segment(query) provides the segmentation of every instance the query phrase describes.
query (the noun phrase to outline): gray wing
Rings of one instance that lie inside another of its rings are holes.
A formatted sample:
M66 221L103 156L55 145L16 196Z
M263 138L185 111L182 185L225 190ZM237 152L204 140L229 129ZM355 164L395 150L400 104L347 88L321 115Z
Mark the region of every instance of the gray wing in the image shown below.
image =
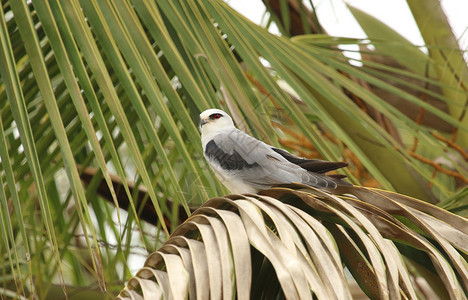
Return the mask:
M301 183L315 187L326 188L337 188L336 179L309 171L297 164L291 161L291 157L295 157L287 151L275 148L256 139L237 129L232 129L217 135L209 142L205 145L205 155L219 164L224 170L231 171L232 176L244 181L260 189L265 189L274 185L290 183Z

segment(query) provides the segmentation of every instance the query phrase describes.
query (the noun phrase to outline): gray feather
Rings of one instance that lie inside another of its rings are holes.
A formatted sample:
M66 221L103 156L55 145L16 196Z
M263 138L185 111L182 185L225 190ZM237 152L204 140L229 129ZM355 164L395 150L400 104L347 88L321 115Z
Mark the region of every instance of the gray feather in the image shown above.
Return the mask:
M337 183L340 180L320 174L329 170L316 170L317 173L307 170L312 169L311 164L314 161L307 161L297 157L284 150L278 151L278 149L264 143L235 128L231 128L216 135L205 147L204 153L208 161L219 165L234 178L242 181L259 189L265 189L275 185L289 183L301 183L315 187L336 189ZM335 169L344 165L339 164L335 165L329 164L324 164L324 169ZM300 163L306 163L306 168L301 167ZM316 161L320 164L324 161Z

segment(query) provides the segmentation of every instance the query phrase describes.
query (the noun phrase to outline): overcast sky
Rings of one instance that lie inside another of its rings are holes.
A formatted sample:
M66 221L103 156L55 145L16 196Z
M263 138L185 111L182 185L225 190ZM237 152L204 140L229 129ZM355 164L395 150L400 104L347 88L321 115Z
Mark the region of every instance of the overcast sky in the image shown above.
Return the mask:
M377 18L397 31L410 41L417 45L423 45L424 43L411 13L405 0L346 0L347 3ZM365 35L346 7L344 0L314 0L313 2L316 8L320 23L330 35L357 38L364 38ZM441 0L442 6L446 13L453 28L455 35L460 41L462 49L468 49L468 0ZM265 10L264 6L261 0L224 0L238 11L256 23L260 23Z

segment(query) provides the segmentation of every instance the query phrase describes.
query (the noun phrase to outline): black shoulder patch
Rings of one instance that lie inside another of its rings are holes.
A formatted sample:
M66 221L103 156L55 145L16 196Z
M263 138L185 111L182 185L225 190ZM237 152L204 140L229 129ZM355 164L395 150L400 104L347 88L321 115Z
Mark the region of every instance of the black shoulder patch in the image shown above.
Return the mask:
M259 165L256 163L250 164L245 161L239 153L234 150L232 154L228 154L218 147L214 140L210 140L212 141L208 142L205 148L205 156L209 157L219 163L223 169L230 170L240 170L244 168L251 168Z

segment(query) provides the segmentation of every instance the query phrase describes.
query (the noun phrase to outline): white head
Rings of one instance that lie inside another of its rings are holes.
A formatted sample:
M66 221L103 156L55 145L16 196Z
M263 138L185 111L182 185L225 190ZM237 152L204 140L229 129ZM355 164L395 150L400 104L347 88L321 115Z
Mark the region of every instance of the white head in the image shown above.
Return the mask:
M203 137L204 136L210 135L214 133L235 127L232 118L225 112L221 110L217 109L208 109L200 114L200 129Z

